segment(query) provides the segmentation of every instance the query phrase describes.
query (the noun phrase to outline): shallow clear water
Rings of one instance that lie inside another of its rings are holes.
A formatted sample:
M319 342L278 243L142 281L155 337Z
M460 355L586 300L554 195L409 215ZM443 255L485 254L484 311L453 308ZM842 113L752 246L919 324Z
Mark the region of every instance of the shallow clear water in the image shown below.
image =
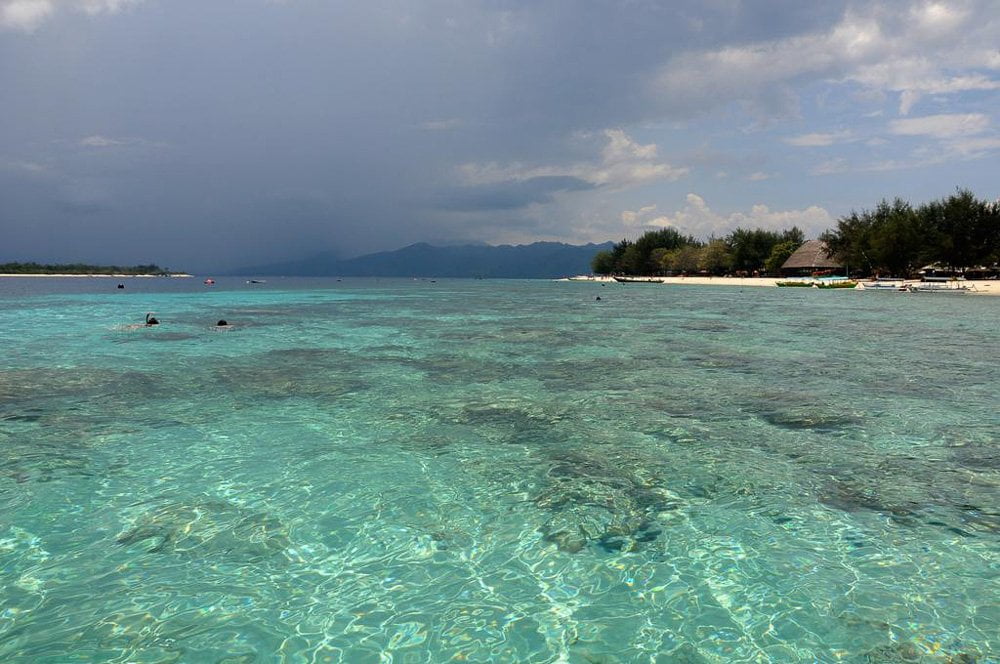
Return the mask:
M217 662L1000 662L1000 374L1000 297L937 298L894 294L778 289L500 281L279 280L252 287L231 279L209 289L192 280L129 280L123 292L107 280L0 280L0 661ZM127 329L155 310L159 328ZM234 324L228 332L211 329L218 317Z

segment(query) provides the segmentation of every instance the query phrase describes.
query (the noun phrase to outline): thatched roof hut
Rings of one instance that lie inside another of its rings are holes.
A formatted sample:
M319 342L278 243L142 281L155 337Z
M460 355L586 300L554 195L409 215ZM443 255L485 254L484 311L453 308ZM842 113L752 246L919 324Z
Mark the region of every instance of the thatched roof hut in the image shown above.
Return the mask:
M800 275L808 275L816 271L835 270L845 267L843 262L827 255L828 247L822 240L808 240L797 249L785 262L781 267L782 274L787 276Z

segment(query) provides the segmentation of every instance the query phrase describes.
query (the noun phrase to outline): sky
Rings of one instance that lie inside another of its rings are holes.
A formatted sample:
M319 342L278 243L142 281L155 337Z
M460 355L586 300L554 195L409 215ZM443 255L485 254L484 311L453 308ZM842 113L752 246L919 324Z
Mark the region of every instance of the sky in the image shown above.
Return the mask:
M835 225L839 217L897 196L917 203L947 196L960 186L992 201L1000 195L1000 0L813 2L794 0L549 1L545 0L0 0L0 259L131 264L152 262L175 269L209 271L294 259L327 250L345 257L421 242L515 244L544 240L584 243L637 237L649 229L670 226L697 237L722 236L737 227L778 229L798 225L810 238Z

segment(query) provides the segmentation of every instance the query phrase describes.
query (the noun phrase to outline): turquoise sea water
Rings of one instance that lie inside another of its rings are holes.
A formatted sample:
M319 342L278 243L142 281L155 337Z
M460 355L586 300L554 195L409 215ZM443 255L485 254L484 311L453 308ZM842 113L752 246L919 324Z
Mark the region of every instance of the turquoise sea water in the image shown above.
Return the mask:
M123 292L108 280L0 280L0 661L11 662L923 662L998 662L1000 651L1000 299L780 289L500 281L278 280L252 287L233 279L208 288L193 280L129 280ZM128 330L153 310L162 326ZM212 330L220 317L235 328Z

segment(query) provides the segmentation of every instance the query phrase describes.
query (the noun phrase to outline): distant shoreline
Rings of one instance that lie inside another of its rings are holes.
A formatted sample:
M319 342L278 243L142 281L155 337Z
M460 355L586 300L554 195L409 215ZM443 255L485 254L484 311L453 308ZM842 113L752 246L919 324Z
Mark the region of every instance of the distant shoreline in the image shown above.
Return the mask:
M156 274L131 274L109 273L65 274L67 273L0 273L0 278L19 278L24 277L29 278L48 277L71 278L159 278L163 277L170 278L190 278L194 276L186 273L174 273L166 275Z
M737 277L722 277L693 276L689 277L656 277L663 280L661 285L706 285L752 287L777 287L777 282L793 280L795 278ZM1000 280L965 280L960 283L974 289L969 291L968 295L987 295L1000 296ZM590 279L562 279L558 281L573 281L585 283L589 282L616 283L612 277L597 276ZM622 286L643 288L649 286L642 284L622 284Z

